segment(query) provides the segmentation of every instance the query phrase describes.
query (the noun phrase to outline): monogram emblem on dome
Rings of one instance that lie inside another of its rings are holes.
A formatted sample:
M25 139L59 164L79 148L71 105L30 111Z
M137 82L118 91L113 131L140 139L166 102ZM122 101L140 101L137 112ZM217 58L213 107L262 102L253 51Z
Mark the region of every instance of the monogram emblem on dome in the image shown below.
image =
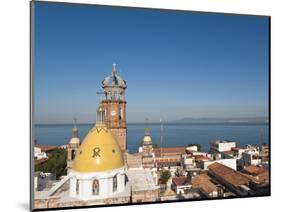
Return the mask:
M97 147L93 149L93 157L92 155L93 158L100 157L100 153L101 149L98 147Z

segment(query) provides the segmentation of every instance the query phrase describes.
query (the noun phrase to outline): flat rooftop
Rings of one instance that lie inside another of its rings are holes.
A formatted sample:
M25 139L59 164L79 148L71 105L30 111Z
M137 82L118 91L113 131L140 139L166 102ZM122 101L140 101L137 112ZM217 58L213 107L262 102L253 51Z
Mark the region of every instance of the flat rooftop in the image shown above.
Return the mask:
M154 190L159 188L159 186L155 185L153 178L152 172L148 170L141 169L139 170L128 170L127 173L128 179L132 186L132 191L139 191Z

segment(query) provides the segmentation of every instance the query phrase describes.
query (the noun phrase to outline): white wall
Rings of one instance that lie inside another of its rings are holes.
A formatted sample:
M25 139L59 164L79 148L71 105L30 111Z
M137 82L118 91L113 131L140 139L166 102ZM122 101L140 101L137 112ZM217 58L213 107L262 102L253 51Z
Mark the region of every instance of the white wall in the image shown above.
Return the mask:
M69 193L71 197L81 199L81 200L102 199L107 198L117 193L123 192L125 189L125 167L118 169L106 172L81 173L70 169L69 176L71 176L70 185L70 189ZM92 184L94 179L97 179L99 182L99 194L97 195L93 195L92 192ZM113 178L117 173L117 191L113 193ZM77 195L76 190L76 182L77 178L79 181L79 192Z
M231 150L232 147L236 147L236 143L234 142L227 142L225 143L219 143L218 146L218 151L220 152L227 151Z
M201 167L205 170L207 170L209 165L213 164L213 163L217 162L224 165L229 167L235 170L237 170L237 168L236 159L232 158L227 158L229 159L223 159L211 161L203 161L203 167Z

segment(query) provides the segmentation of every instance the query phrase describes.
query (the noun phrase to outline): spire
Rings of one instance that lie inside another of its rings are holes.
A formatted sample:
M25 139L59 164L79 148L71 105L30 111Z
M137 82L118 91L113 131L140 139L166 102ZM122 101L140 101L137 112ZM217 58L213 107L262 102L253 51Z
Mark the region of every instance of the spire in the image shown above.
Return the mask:
M74 119L74 126L72 130L72 137L74 138L78 138L78 134L77 121L79 119L75 118Z
M113 62L112 75L115 76L117 72L116 68L116 64L114 63Z
M148 118L146 118L145 121L145 135L148 135L149 137L150 133L150 129L148 125Z

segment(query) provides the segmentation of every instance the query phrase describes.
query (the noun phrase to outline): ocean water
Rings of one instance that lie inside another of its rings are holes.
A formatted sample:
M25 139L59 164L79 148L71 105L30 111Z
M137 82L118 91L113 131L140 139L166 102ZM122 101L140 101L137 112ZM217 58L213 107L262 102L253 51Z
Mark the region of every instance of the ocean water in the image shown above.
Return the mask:
M269 142L269 128L268 124L253 124L243 123L221 124L208 124L210 123L202 124L187 124L167 123L163 125L162 135L163 133L162 146L165 147L171 147L184 146L191 143L196 143L201 145L203 151L208 151L210 146L209 143L214 140L219 139L225 139L235 141L239 147L248 144L260 144ZM71 137L73 125L69 124L42 124L40 125L35 125L35 137L38 144L61 145L67 144ZM140 143L143 137L145 125L137 123L138 124L128 123L127 140L127 144L129 152L137 152ZM161 130L161 126L158 124L148 124L151 131L151 136L154 143L160 146ZM88 132L94 125L90 124L82 124L78 126L79 132L79 136L82 141Z

